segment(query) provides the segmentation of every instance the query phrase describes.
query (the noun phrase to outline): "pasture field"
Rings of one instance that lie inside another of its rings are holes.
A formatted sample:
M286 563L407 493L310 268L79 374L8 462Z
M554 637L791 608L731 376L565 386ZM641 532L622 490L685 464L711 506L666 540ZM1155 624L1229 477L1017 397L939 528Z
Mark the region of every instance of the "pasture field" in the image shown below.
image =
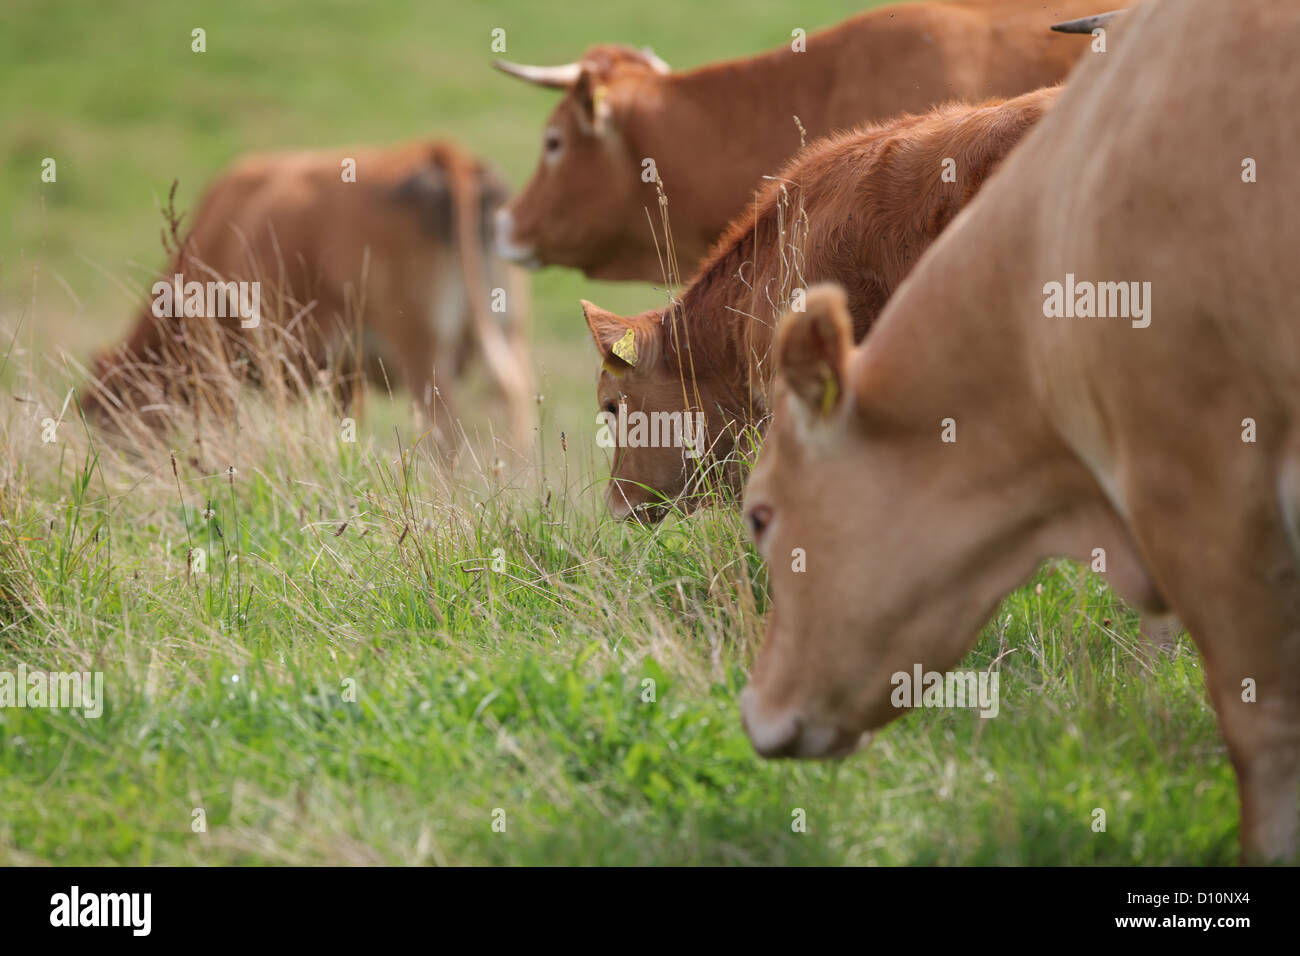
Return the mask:
M745 0L573 3L122 2L8 0L0 14L0 515L0 669L102 671L106 701L97 719L70 710L0 707L0 864L1231 864L1238 853L1235 785L1190 642L1152 662L1138 652L1137 621L1097 576L1069 562L1048 565L1003 604L962 666L1001 669L1001 713L986 721L970 710L919 710L885 729L867 751L839 764L762 762L741 729L736 699L761 636L767 579L735 509L715 508L647 530L606 520L600 496L609 465L595 443L595 357L577 302L584 297L628 315L665 300L649 285L597 283L558 268L535 274L533 338L541 398L533 468L497 470L483 438L495 416L485 399L469 418L475 436L453 476L434 466L404 397L370 396L351 444L319 395L291 405L252 394L235 424L203 421L150 447L114 448L83 426L67 397L92 349L123 334L161 263L159 202L176 178L178 208L190 208L207 178L241 152L450 135L497 164L517 188L531 172L553 96L490 70L490 30L506 28L511 60L567 62L596 40L650 45L676 68L759 51L867 8L869 2ZM189 52L193 27L207 30L207 54ZM45 156L58 159L58 183L40 182ZM207 570L189 573L186 554L202 549ZM43 419L62 420L48 442Z

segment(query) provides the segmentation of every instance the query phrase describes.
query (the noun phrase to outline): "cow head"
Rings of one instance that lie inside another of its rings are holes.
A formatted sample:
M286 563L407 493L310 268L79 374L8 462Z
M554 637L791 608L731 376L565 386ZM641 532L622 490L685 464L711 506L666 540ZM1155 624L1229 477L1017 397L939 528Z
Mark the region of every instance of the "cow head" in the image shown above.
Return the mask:
M730 453L734 445L736 416L725 411L736 404L726 383L702 357L695 367L681 357L673 338L672 315L654 310L632 318L617 316L583 300L584 316L603 361L597 387L598 417L614 444L613 463L606 498L611 513L620 519L657 520L667 513L669 501L689 512L699 501L698 494L710 486L739 489L739 470Z
M566 91L543 129L541 158L535 174L520 194L497 214L498 251L503 258L532 266L555 264L579 268L593 278L631 279L659 273L658 258L643 207L656 208L655 186L641 181L641 158L628 136L635 110L656 101L670 68L652 52L603 44L590 49L581 61L557 67L531 67L497 61L497 68L532 83Z
M898 673L947 671L957 664L1000 599L1029 576L1042 558L1055 554L1074 556L1099 542L1123 554L1122 533L1076 503L1094 501L1095 485L1075 459L1064 456L1026 402L985 390L992 407L952 407L964 391L946 391L931 369L900 371L899 349L919 367L934 342L893 335L885 349L879 344L889 322L889 313L856 351L851 346L850 319L842 289L822 286L809 291L805 313L787 313L778 328L775 352L778 366L773 420L745 491L744 517L768 566L772 606L763 645L740 703L745 727L758 752L767 756L823 757L847 754L908 705L892 701ZM957 415L965 430L949 445L942 436L945 408ZM960 353L941 355L950 378L965 382Z
M78 391L78 401L87 419L101 428L115 431L127 421L133 420L152 430L161 430L169 423L176 404L178 388L160 370L159 351L178 368L184 368L184 359L161 340L143 359L123 346L99 351L91 357L91 380ZM146 315L140 322L152 324L157 321Z

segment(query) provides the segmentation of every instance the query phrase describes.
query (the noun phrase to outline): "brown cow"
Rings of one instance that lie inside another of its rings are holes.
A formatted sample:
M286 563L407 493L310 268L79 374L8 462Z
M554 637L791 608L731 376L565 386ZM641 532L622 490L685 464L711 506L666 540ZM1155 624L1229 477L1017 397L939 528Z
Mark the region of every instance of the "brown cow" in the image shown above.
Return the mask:
M556 264L579 268L593 278L663 280L663 236L656 242L646 210L660 227L654 178L644 164L652 158L668 194L677 263L688 275L751 198L763 175L777 171L802 145L800 123L810 139L908 112L921 113L947 101L1011 97L1061 81L1088 44L1086 38L1055 35L1048 28L1059 19L1096 11L1091 0L966 0L962 2L905 4L875 9L807 37L803 53L798 40L761 55L673 73L654 55L619 46L595 46L577 63L548 68L499 63L500 68L533 83L566 91L545 127L541 160L530 183L498 216L501 254L527 264Z
M1300 152L1300 7L1266 0L1154 0L1123 16L1110 31L1109 52L1086 61L1051 111L917 265L861 346L852 350L845 298L834 291L810 295L808 310L783 321L774 351L781 371L774 420L746 493L746 516L769 567L774 611L741 708L749 735L761 754L809 757L844 754L909 704L891 700L899 672L945 672L958 663L1001 600L1051 555L1089 560L1104 548L1112 587L1139 607L1176 610L1203 653L1207 684L1240 785L1243 847L1249 859L1295 856L1300 772L1300 389L1300 272L1300 186L1294 173ZM805 549L806 573L791 568L793 548Z
M455 381L469 355L480 350L508 402L514 442L526 442L533 408L525 342L526 294L516 270L492 255L491 216L506 196L498 176L452 143L422 141L391 148L275 154L245 158L219 177L206 192L189 233L125 343L97 358L93 368L99 385L86 402L90 411L153 411L183 400L196 363L194 342L220 328L221 346L232 358L269 339L270 332L287 335L302 366L289 373L303 378L315 367L332 366L344 405L351 403L361 362L373 370L379 357L389 378L406 382L444 452L456 447ZM186 317L176 317L187 283L217 280L258 290L260 314L254 319L224 297L220 288ZM178 273L183 279L177 295L171 288Z
M694 460L670 442L617 442L607 500L615 516L661 517L666 498L691 508L694 493L713 478L739 492L736 440L749 426L762 427L768 415L772 368L769 359L773 328L782 311L808 283L835 279L849 288L859 339L925 249L974 194L995 167L1052 104L1060 88L1054 86L1012 99L973 106L957 104L814 142L764 188L750 213L735 222L676 306L625 319L583 302L585 317L604 361L597 394L602 413L615 416L704 413L703 462ZM636 363L619 345L631 329Z

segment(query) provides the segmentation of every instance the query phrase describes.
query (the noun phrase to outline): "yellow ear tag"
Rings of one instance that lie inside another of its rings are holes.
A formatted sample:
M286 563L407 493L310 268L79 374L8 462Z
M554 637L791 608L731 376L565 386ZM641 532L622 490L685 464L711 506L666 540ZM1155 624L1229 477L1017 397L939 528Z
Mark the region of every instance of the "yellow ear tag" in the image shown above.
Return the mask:
M823 387L821 407L821 415L824 417L829 415L837 400L839 387L837 378L828 368L823 374Z
M637 361L637 356L634 330L629 328L620 340L612 346L612 353L630 366L636 367Z

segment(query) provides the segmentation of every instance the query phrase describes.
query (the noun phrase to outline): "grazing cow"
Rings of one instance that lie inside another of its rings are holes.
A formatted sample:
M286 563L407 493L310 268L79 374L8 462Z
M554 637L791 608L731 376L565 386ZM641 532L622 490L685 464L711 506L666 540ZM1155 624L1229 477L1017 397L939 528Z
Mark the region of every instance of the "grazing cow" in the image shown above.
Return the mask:
M921 113L947 101L1011 97L1062 81L1089 41L1051 33L1050 26L1061 18L1096 11L1092 0L967 0L962 2L901 4L873 10L764 54L674 73L653 54L613 45L593 46L579 62L551 68L498 63L500 68L527 81L566 91L545 127L541 160L532 180L499 214L498 242L503 255L525 264L575 266L592 278L662 280L665 274L661 229L656 186L644 162L651 158L667 192L677 262L687 275L750 200L763 175L776 171L801 147L805 129L809 140L907 112Z
M196 364L194 342L219 329L226 356L234 358L268 341L268 326L290 340L291 380L309 377L313 368L331 367L344 405L350 404L362 364L373 376L381 359L383 375L406 382L444 452L456 447L455 382L469 356L478 350L507 399L514 442L526 442L533 409L524 325L527 309L519 271L492 254L491 217L506 195L497 174L451 143L422 141L393 148L248 156L218 178L206 192L189 232L125 343L95 359L94 372L99 384L86 403L92 412L165 409L175 397L183 400ZM217 296L182 317L169 317L167 306L189 301L186 283L259 283L260 314L254 319ZM174 295L171 288L176 274L183 277Z
M835 280L849 288L857 338L861 337L921 254L980 187L987 176L1052 104L1060 87L1051 87L1008 100L975 106L956 104L812 143L757 196L754 209L735 223L676 305L632 318L619 317L583 301L584 316L603 359L597 398L603 415L704 415L705 462L695 461L669 442L617 442L607 500L615 516L661 517L668 498L690 507L692 497L711 477L739 492L736 441L748 426L762 427L769 413L771 331L796 290L812 282ZM621 346L630 330L632 350Z
M775 418L746 491L746 517L769 568L773 605L765 640L741 703L746 729L760 754L807 757L841 755L900 713L891 700L895 673L956 666L1002 598L1052 555L1088 560L1102 547L1112 587L1141 608L1176 610L1203 654L1208 689L1238 778L1247 859L1295 856L1300 757L1300 272L1293 261L1300 244L1300 113L1300 6L1263 0L1154 0L1124 15L1110 31L1108 53L1091 58L1072 76L1054 108L919 262L860 347L852 348L844 294L820 289L803 312L784 318L773 350L779 368ZM805 549L805 574L792 570L793 548Z

